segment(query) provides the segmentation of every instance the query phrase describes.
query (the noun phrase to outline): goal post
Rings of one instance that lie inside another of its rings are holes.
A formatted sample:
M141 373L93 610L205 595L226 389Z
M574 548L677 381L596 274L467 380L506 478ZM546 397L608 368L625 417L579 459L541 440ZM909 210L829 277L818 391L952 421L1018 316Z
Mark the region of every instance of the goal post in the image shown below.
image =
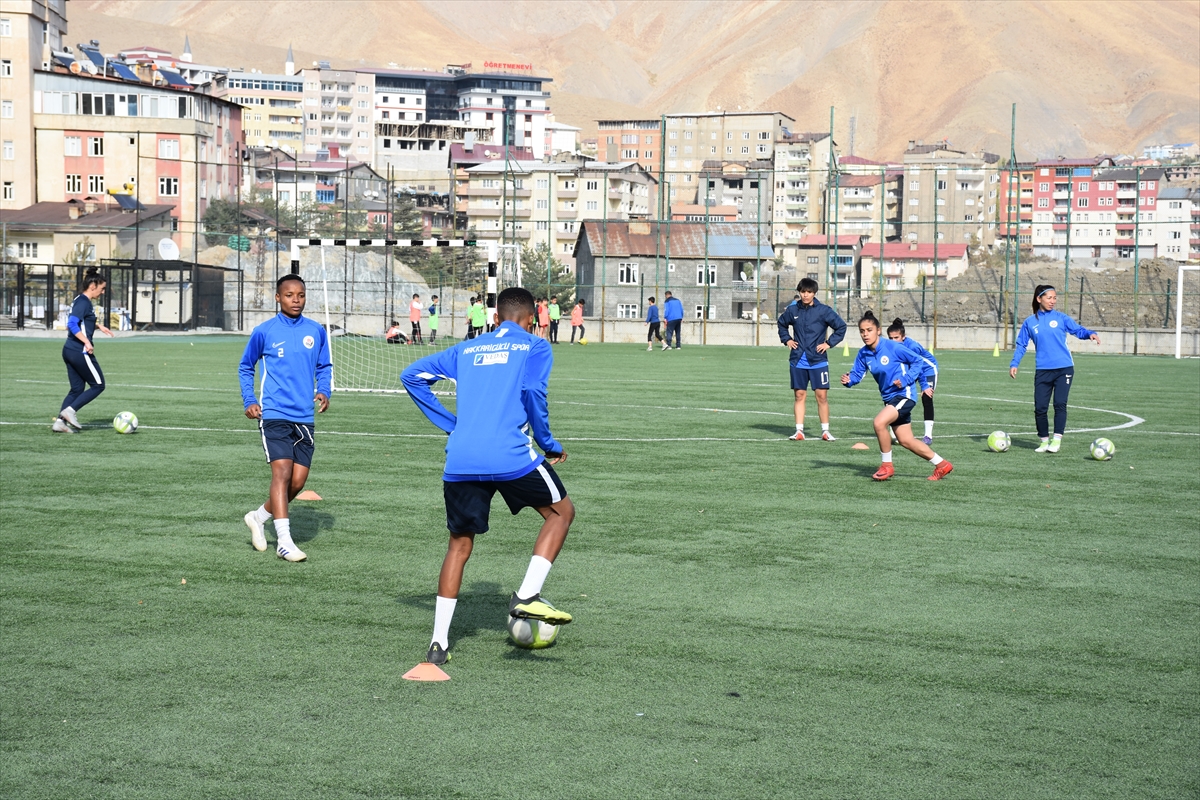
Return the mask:
M483 245L487 255L486 307L489 320L493 318L498 290L498 250L496 242L459 239L380 239L299 238L291 240L290 251L291 270L299 275L302 249L317 246L321 252L322 323L329 335L334 391L396 393L405 393L399 377L404 368L421 357L453 345L457 341L448 334L433 345L408 345L407 341L392 343L382 331L377 335L354 334L333 326L330 320L330 301L325 256L325 247L352 247L375 248L397 247L464 248ZM452 394L455 388L449 381L434 387L436 392Z
M1185 265L1181 264L1178 268L1178 275L1176 291L1175 350L1175 359L1182 358L1182 342L1183 294L1185 272L1200 272L1200 265Z

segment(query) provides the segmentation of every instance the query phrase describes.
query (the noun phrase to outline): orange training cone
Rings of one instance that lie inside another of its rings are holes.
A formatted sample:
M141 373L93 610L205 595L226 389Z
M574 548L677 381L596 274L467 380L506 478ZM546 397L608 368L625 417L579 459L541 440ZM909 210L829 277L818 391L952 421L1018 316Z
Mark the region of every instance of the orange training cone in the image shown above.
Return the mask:
M422 662L404 674L402 677L407 680L420 681L446 681L450 680L450 676L437 666L431 663L426 662Z
M870 449L868 445L862 442L858 442L852 445L851 449L858 450L868 450Z
M297 495L295 499L302 500L309 500L318 501L323 500L321 496L311 490L305 490Z

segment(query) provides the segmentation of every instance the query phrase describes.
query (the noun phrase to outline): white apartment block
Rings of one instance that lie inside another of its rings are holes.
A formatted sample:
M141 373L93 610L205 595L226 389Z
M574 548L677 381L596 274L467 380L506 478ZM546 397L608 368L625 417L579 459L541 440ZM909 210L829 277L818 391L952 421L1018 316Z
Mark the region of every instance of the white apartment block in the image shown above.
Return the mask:
M830 172L831 153L836 160L835 144L828 133L792 133L785 130L776 138L772 157L774 165L774 186L771 211L771 240L777 254L782 256L786 264L795 265L798 255L796 245L804 236L821 232L824 214L825 193Z
M773 160L776 143L795 120L780 112L714 112L710 113L673 114L665 116L665 169L662 180L671 185L669 203L703 203L703 196L700 177L706 161L745 162Z
M350 153L356 161L372 163L374 154L374 95L375 75L371 73L330 69L324 61L319 67L302 70L304 123L303 153L316 153L336 148L339 153Z

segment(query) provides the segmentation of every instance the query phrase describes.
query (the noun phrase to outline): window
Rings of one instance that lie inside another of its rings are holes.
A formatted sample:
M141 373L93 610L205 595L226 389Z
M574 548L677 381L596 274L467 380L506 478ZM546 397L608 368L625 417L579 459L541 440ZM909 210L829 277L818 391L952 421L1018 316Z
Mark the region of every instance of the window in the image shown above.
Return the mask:
M638 282L638 264L635 262L620 262L618 266L618 284L632 284L636 285Z
M919 206L919 199L917 198L910 198L909 201L909 205L912 206Z
M585 189L589 191L598 191L598 180L587 180L585 183Z
M819 264L819 256L807 256L807 264Z
M592 200L588 200L586 203L586 210L591 211L598 211L598 201Z
M15 200L14 182L10 181L3 181L3 194L2 196L3 200Z
M749 154L749 146L742 146L741 149L741 153L744 154Z
M948 187L947 186L947 181L943 180L937 180L937 184L936 186L937 190L941 191L945 191Z
M1038 186L1038 190L1042 192L1049 191L1049 182L1040 182ZM1045 174L1045 171L1042 172Z
M695 319L701 319L705 318L704 311L704 307L701 305L695 305ZM707 316L707 319L715 319L715 307L710 305Z
M767 145L763 144L758 144L756 150L757 154L767 154Z
M640 313L638 304L620 303L617 306L617 317L620 319L636 319L640 318Z
M82 154L81 137L77 136L66 136L64 139L64 156L79 156Z
M10 19L4 18L0 20L0 36L7 37L11 36L11 23Z
M159 177L159 196L178 196L179 192L179 179L176 177Z
M2 156L4 160L15 160L15 148L12 140L4 140L2 146Z
M742 137L744 140L748 140L750 137L750 132L746 131L747 132L743 132Z
M1089 198L1085 197L1077 198L1077 207L1082 208L1087 208L1089 204Z
M548 209L548 200L544 198L540 198L536 200L536 209Z
M920 187L919 181L911 181L909 187L911 191L918 191Z
M1049 198L1038 198L1038 208L1049 208Z
M1080 182L1078 185L1077 190L1081 192L1085 192L1089 191L1090 186L1089 182Z
M105 180L103 175L89 175L88 180L88 192L91 194L100 194L105 192Z
M770 140L770 133L766 131L760 131L758 134L758 140Z
M2 59L0 62L0 78L11 78L13 73L12 68L12 61L9 59Z
M705 285L705 269L703 263L696 266L696 285L701 286ZM708 285L715 285L716 281L716 267L710 263L708 270Z
M14 118L14 110L13 101L9 100L0 101L0 117L7 118Z
M104 141L103 137L88 137L88 143L89 156L96 157L103 157L104 153Z
M38 243L34 242L18 242L18 257L23 258L38 258Z
M66 174L65 191L69 194L77 194L82 192L82 176L79 174Z
M158 143L159 154L159 158L164 159L173 159L177 160L180 156L179 143L179 139L160 139Z

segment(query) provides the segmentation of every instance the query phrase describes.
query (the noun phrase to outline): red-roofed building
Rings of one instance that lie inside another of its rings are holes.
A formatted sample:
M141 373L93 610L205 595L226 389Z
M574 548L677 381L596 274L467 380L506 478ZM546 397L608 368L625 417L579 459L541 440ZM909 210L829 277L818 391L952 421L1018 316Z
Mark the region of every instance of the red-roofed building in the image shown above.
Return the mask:
M876 242L862 246L861 256L863 285L873 291L880 291L882 278L882 290L919 288L922 282L932 283L934 272L934 261L936 256L938 280L943 281L948 280L964 273L969 265L966 244L958 243L932 243L898 242L883 245L882 266L880 256L880 247Z
M823 297L830 298L834 292L843 292L847 290L862 289L861 274L861 255L864 239L862 235L806 235L794 244L797 254L797 277L810 277L817 281L825 293Z

